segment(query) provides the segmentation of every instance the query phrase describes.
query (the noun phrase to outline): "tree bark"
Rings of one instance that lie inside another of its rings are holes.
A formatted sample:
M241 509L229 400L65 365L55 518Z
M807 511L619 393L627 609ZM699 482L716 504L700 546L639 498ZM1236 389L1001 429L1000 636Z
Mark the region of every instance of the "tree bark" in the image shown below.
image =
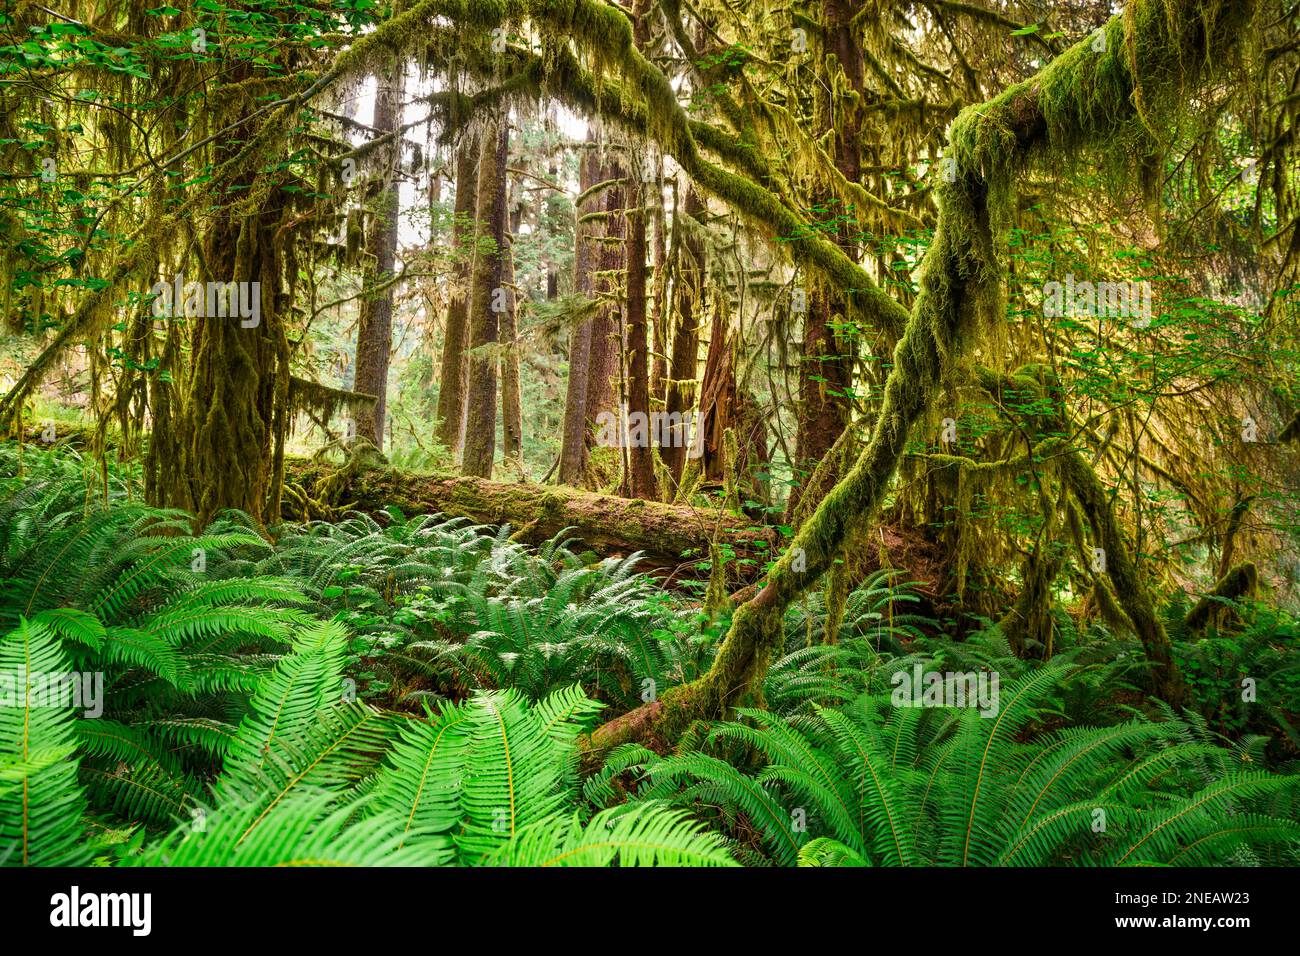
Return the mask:
M513 472L523 479L522 448L522 435L523 427L519 345L517 334L517 302L513 254L514 238L518 233L522 210L521 206L511 212L503 264L503 282L505 309L500 315L500 341L504 348L501 355L501 387L503 455Z
M468 343L468 302L470 281L474 270L475 222L479 151L477 139L467 133L456 150L456 172L453 232L453 250L454 260L441 363L441 374L437 418L437 440L455 456L461 449L463 419L465 408L465 353Z
M631 497L652 500L658 498L654 472L654 430L652 426L649 383L649 355L647 309L647 228L644 192L639 183L628 190L626 262L626 324L628 364L627 399L629 420L637 412L645 416L645 430L643 435L634 435L628 450L629 471L624 485Z
M495 458L497 415L497 358L489 349L499 341L499 307L504 301L503 282L505 257L508 253L506 242L506 164L508 145L508 130L505 115L498 115L486 124L482 136L476 213L482 236L490 238L494 244L493 249L481 251L476 258L469 314L471 355L469 362L466 421L462 469L465 475L491 478Z
M822 290L815 290L808 298L808 308L804 320L804 332L799 370L799 397L796 430L795 479L786 507L787 520L796 513L805 493L819 500L839 475L827 474L828 484L814 488L810 482L819 462L823 460L849 423L854 356L841 336L836 333L832 323L834 303Z
M799 399L796 429L795 478L787 504L787 523L791 523L804 494L820 500L840 475L826 472L827 481L814 488L809 483L815 471L848 425L851 417L856 341L836 330L834 318L844 319L847 312L845 296L821 283L808 294L799 372ZM849 182L858 183L861 177L860 116L854 99L834 94L842 84L859 99L864 93L863 55L857 30L853 26L854 5L844 0L826 0L822 6L822 55L820 61L821 80L816 97L821 129L833 135L833 163ZM856 262L858 255L854 233L848 220L854 211L845 208L834 239L847 257ZM835 209L834 192L829 190L818 197L817 204Z
M191 315L190 368L184 382L167 386L172 427L159 440L150 442L146 469L149 504L185 509L195 515L196 526L206 526L219 511L238 508L262 525L278 514L283 473L283 439L287 428L289 383L289 348L282 317L289 309L288 295L282 286L283 263L277 235L288 204L278 180L248 170L235 181L241 202L210 212L203 240L203 275L183 276L183 280L244 284L236 294L236 306L246 297L258 313L246 319L236 310L205 300L197 315ZM218 167L241 151L242 144L229 140L215 148ZM171 322L183 322L184 302L174 302ZM240 213L249 199L256 214ZM179 346L179 333L169 341Z
M667 384L666 409L670 422L680 421L694 409L699 372L699 326L704 307L705 250L696 229L706 206L693 186L688 184L682 210L693 222L678 225L674 289L676 318L671 351L671 364ZM690 428L683 426L678 436L659 452L675 487L680 483L687 457L694 452L696 433L702 424L696 419Z
M569 346L569 364L559 476L560 483L577 487L582 484L587 459L589 368L591 359L594 318L585 318L572 328ZM576 210L574 278L575 293L589 298L594 292L594 271L596 251L592 238L597 232L596 224L580 222L583 216L595 211L595 201L587 201ZM580 163L579 182L580 194L594 186L600 171L596 154L594 132L589 131L587 139L588 147Z
M661 156L656 158L655 178L653 184L647 188L649 195L647 207L653 219L652 266L652 287L650 295L650 321L653 332L650 389L652 407L659 409L666 407L668 378L670 374L669 342L672 338L672 316L667 304L667 251L666 228L663 198L663 163Z
M391 351L394 286L389 282L394 272L400 210L397 177L401 154L399 131L405 82L404 62L397 60L377 77L377 87L372 125L378 134L390 134L395 140L385 150L388 160L373 203L374 219L368 244L370 257L365 270L358 325L355 369L353 390L376 397L374 404L358 408L355 413L356 437L369 441L382 451L386 418L386 394Z
M704 369L701 378L697 428L702 429L702 465L705 476L711 481L723 481L726 464L724 436L731 426L736 404L736 384L727 327L727 317L723 309L714 309Z
M604 303L592 322L586 415L590 426L603 413L615 414L615 376L618 370L621 356L620 327L621 315L615 304L619 299L620 286L619 277L625 270L625 229L623 189L617 185L604 190L604 241L599 244L598 268L601 274L596 278L596 288ZM611 162L602 169L600 181L622 178L625 174L617 162ZM594 433L589 431L589 439L594 439Z

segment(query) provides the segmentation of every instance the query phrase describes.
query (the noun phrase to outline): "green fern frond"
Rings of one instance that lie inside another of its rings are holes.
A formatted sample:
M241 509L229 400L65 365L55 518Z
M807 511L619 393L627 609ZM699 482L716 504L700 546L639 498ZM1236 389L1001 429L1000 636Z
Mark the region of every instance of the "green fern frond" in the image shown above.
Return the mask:
M355 801L341 804L331 794L303 793L281 802L266 816L259 806L243 806L236 802L203 813L173 830L167 837L126 862L130 865L151 867L248 866L440 866L451 862L453 851L449 838L421 832L402 834L400 818L388 811L366 815Z
M42 682L68 674L68 661L57 638L48 627L22 621L16 629L0 639L0 735L0 761L5 765L6 790L0 794L0 848L10 849L9 862L14 865L76 865L88 859L91 851L84 843L83 815L87 801L78 780L78 760L68 755L54 762L52 754L70 754L76 744L74 709L42 692Z
M820 837L810 841L800 848L797 865L801 867L870 867L870 863L853 849L829 837Z
M584 828L578 815L556 814L524 827L485 861L485 865L547 867L662 866L727 867L736 865L720 836L707 831L686 812L647 802L628 808L613 808L597 813Z

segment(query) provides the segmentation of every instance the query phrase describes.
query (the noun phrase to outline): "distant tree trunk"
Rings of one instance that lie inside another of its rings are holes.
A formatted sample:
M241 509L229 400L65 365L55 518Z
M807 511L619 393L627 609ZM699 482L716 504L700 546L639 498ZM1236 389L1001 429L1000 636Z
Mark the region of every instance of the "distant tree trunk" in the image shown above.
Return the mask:
M444 175L444 166L440 165L431 175L427 194L428 206L427 211L430 218L430 246L435 247L441 244L444 234L444 228L438 217L438 208L442 201L442 192Z
M854 356L843 339L836 334L832 321L836 306L826 294L819 289L808 296L808 309L804 317L804 334L799 372L799 397L796 430L796 483L792 488L787 507L787 515L793 515L803 495L812 494L819 500L839 476L833 473L828 474L825 488L811 488L809 481L818 464L829 452L849 422Z
M501 390L502 412L503 455L523 481L522 450L522 410L520 364L517 335L517 299L515 285L513 246L522 215L522 206L512 209L503 260L503 283L505 308L500 314L500 341L504 347L501 357Z
M701 378L698 427L703 430L702 445L704 474L711 481L721 481L724 477L725 455L725 433L732 426L736 396L736 384L730 344L727 333L727 315L720 309L714 312L704 370Z
M483 236L491 239L495 247L476 256L469 311L470 352L497 344L499 338L498 309L503 302L503 285L505 258L508 254L506 242L506 164L508 145L508 130L505 115L499 115L485 124L480 155L476 216ZM470 354L462 470L465 475L490 478L494 464L497 409L497 357L489 353Z
M652 368L650 380L651 405L655 408L664 408L666 401L667 382L669 375L669 346L672 320L671 313L666 304L667 285L665 221L662 196L662 157L657 157L653 190L647 190L648 200L645 204L653 221L652 266L652 289L650 297L650 319L653 332L652 345Z
M634 433L628 455L629 467L625 485L631 497L652 500L658 498L654 470L654 433L656 429L652 427L649 381L649 352L647 318L647 218L645 206L645 191L639 182L628 190L626 261L626 324L628 364L627 399L629 417L640 412L645 418L645 430L639 435Z
M676 325L672 339L671 362L665 405L669 423L679 422L693 409L697 389L699 350L699 324L703 306L705 265L703 244L691 223L678 224L678 243L676 251L675 293ZM683 424L660 453L674 484L680 483L686 459L701 423L695 422L690 429ZM692 185L688 185L683 206L683 214L699 222L706 205Z
M787 523L795 513L803 494L812 494L818 502L841 475L824 471L825 480L819 488L806 484L850 421L856 342L835 331L835 318L844 319L848 303L824 285L809 293L799 374L799 397L796 432L795 479L787 505ZM864 93L864 60L859 33L853 24L856 5L846 0L825 0L821 7L822 25L822 81L815 96L819 127L832 135L834 166L853 184L861 181L860 112L848 96L831 97L831 90L839 89L842 81L860 99ZM844 210L836 241L850 259L858 259L854 230L848 220L851 210ZM829 190L818 199L818 204L836 205Z
M560 483L577 486L583 482L586 460L588 382L594 320L588 317L574 326L570 336L569 363L559 477ZM594 223L581 223L582 216L595 211L595 201L589 201L576 209L574 283L575 294L590 297L594 290L594 271L596 251L592 238L598 230ZM594 133L589 132L587 141L589 146L580 164L579 179L580 193L584 193L595 184L600 171L594 143Z
M469 288L474 266L475 215L478 174L479 149L477 139L467 134L462 140L456 152L456 170L453 236L454 261L441 364L441 376L437 414L437 440L454 454L460 451L465 401L465 351L468 341L468 325L467 321Z
M404 64L398 59L378 77L372 125L379 135L392 134L393 141L384 152L389 157L373 204L374 218L368 244L369 257L366 265L357 336L356 361L353 391L376 396L373 405L360 406L355 410L356 438L368 440L382 450L386 415L386 395L392 337L393 285L378 288L391 280L394 271L400 209L397 173L401 155L399 130L402 98L404 93Z
M562 194L553 192L547 195L544 210L544 228L546 237L553 240L557 232L558 218L556 208ZM546 299L551 302L557 298L559 289L559 277L552 251L553 247L548 242L547 263L547 276ZM553 183L559 183L557 163L553 158L547 167L548 180Z

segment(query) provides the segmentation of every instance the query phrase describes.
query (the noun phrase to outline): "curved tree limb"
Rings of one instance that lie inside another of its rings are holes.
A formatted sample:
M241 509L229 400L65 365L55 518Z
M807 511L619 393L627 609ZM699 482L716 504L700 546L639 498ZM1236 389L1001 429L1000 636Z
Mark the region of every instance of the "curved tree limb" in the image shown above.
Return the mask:
M910 428L928 409L943 373L971 347L979 329L979 317L991 305L1000 309L1000 265L994 242L1001 211L1007 208L1016 176L1034 162L1063 158L1062 151L1097 145L1114 133L1140 120L1133 93L1141 81L1145 104L1176 102L1230 53L1253 15L1253 2L1206 4L1192 0L1133 0L1126 12L1107 23L1105 49L1097 52L1090 38L1074 46L1030 80L1016 84L989 102L963 110L950 131L950 144L957 161L955 180L939 189L940 219L924 263L920 292L886 383L883 406L866 447L850 473L830 492L770 574L766 586L738 610L710 671L701 679L669 691L662 699L600 727L587 741L589 762L611 747L632 739L674 740L693 720L721 718L739 701L756 693L770 657L780 643L785 609L824 574L847 542L871 523L901 457Z

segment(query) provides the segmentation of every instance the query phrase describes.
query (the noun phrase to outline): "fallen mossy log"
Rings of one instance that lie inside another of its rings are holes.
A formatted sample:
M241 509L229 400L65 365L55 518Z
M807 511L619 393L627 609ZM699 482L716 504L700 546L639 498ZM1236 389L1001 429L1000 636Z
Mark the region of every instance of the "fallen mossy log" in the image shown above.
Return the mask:
M493 525L511 524L519 541L542 542L566 530L600 555L643 553L646 567L679 579L708 577L700 562L708 560L710 543L716 541L727 557L731 580L745 581L759 576L776 551L778 534L775 528L759 525L746 516L728 512L605 495L554 486L500 482L481 478L409 472L378 464L340 467L294 458L286 460L286 483L282 515L287 520L335 519L348 509L378 514L393 506L407 515L437 513Z
M58 447L71 448L81 451L92 447L97 429L94 424L62 421L37 421L25 423L22 429L21 436L23 443L48 448ZM115 429L105 436L105 444L110 447L116 444L117 437ZM9 438L17 438L12 433Z

